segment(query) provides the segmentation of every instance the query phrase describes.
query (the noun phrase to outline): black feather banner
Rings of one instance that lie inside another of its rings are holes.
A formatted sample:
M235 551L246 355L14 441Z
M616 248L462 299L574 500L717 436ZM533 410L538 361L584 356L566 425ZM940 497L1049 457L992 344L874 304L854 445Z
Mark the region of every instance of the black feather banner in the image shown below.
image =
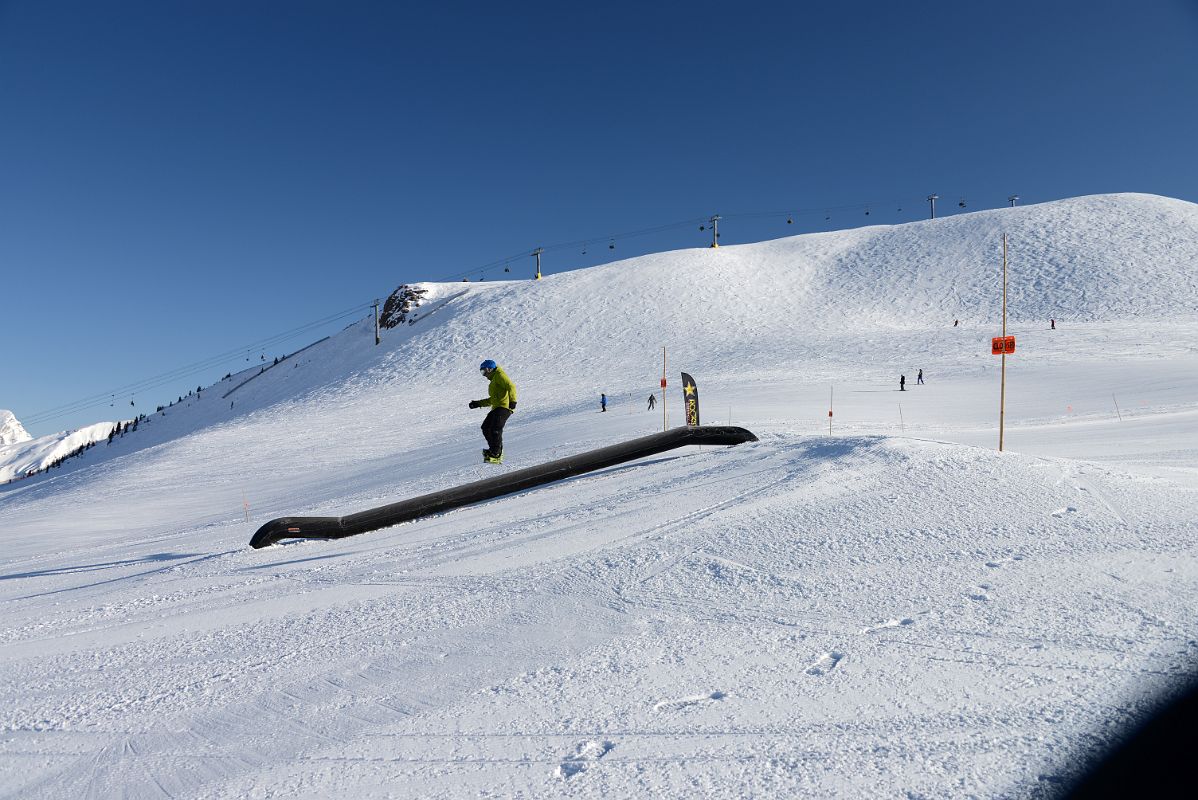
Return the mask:
M686 421L688 427L696 427L700 425L698 392L696 383L692 377L687 373L683 372L682 376Z

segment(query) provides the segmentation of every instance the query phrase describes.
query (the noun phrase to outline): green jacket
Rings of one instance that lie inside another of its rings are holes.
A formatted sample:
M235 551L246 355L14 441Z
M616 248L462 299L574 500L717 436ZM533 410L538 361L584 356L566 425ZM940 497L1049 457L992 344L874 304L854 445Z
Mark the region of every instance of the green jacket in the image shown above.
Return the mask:
M516 387L501 367L497 367L492 373L489 380L489 396L477 402L483 406L510 408L517 402Z

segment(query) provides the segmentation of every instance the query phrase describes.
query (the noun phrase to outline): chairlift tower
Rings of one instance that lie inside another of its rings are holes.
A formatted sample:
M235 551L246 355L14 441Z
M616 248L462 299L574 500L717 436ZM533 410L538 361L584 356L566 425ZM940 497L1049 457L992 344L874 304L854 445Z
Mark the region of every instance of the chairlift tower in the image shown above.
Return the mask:
M718 240L719 236L718 229L718 221L722 218L717 214L711 217L709 221L710 221L712 228L712 241L711 248L719 248Z
M1010 207L1014 207L1017 201L1020 199L1018 195L1009 195L1008 200Z
M930 206L930 218L935 220L935 201L939 199L939 195L935 194L931 194L926 198L929 202Z
M536 267L535 280L541 280L541 255L544 251L542 247L538 247L531 253L536 259Z

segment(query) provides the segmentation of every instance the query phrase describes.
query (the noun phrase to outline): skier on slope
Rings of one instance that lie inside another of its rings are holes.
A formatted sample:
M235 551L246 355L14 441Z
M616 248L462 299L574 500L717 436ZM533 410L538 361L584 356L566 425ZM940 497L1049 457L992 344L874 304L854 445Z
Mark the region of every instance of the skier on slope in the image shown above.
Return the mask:
M481 428L489 447L481 452L485 463L501 463L503 450L502 433L504 427L516 406L516 386L494 360L488 359L480 364L480 373L489 380L489 396L481 400L473 400L469 402L470 409L487 407L491 409L484 420Z

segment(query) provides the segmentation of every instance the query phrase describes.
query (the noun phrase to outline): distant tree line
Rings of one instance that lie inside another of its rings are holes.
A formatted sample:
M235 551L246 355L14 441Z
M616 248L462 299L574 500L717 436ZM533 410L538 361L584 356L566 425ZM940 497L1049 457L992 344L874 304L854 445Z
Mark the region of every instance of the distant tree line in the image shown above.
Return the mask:
M99 443L94 441L80 446L40 468L28 470L13 477L12 481L22 480L60 467L69 460L79 456ZM140 414L133 419L115 423L107 436L106 444L111 445L114 440L137 431L141 423L150 421L146 414ZM190 391L186 397L180 396L166 406L158 405L155 413L165 416L166 410L194 396L197 400L202 398L203 386L197 386L194 390ZM286 359L286 355L274 358L273 366ZM228 373L221 380L230 380L232 373ZM260 372L267 368L261 367ZM261 359L266 360L264 354Z

